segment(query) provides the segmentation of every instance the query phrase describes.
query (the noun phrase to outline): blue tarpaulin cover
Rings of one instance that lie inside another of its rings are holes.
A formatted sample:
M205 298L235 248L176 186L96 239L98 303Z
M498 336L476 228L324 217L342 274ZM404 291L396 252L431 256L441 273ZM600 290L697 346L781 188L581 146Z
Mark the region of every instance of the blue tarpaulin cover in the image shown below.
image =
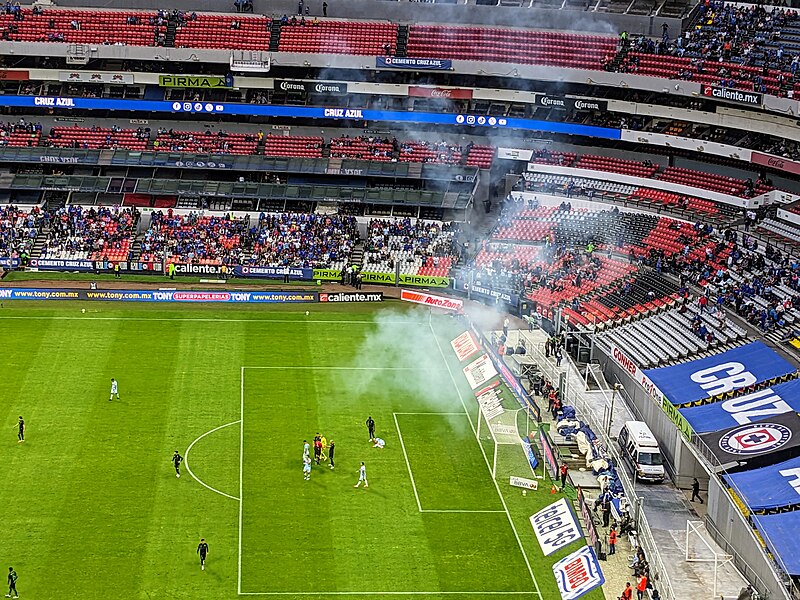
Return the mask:
M680 413L684 416L696 433L703 433L716 431L750 423L763 421L779 414L795 411L800 411L800 380L793 380L749 394L720 402L693 407L679 409Z
M800 575L800 530L800 511L794 511L770 515L753 515L752 519L768 547L775 557L777 561L789 575L795 576Z
M753 511L765 510L800 504L800 458L794 458L780 463L748 471L722 476L726 481L749 507Z
M773 378L792 373L796 370L793 366L759 340L709 357L672 366L643 371L672 404L679 405L715 396L732 390L744 388Z

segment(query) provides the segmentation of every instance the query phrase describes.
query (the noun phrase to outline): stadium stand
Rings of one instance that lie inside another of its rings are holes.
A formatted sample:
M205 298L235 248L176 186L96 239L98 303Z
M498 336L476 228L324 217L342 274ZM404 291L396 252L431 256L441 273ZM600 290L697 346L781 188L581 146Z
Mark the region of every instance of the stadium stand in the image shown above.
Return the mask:
M70 206L58 210L53 214L50 229L41 251L41 258L106 260L114 262L128 260L131 246L133 241L138 214L135 208L126 209L92 208L85 209L80 206Z
M34 207L29 210L10 205L0 207L0 252L3 257L24 259L30 256L37 236L42 229L49 221L49 214L38 207Z
M240 264L245 265L315 267L341 269L347 262L357 236L354 217L304 214L261 215L257 224L252 225L248 219L233 219L228 217L206 216L195 213L180 215L166 212L153 212L151 223L143 238L141 260L220 265Z
M455 261L455 253L453 245L453 231L447 230L441 223L414 221L408 218L391 220L383 219L373 219L368 223L365 250L362 269L367 272L394 273L397 269L401 274L424 275L446 277Z

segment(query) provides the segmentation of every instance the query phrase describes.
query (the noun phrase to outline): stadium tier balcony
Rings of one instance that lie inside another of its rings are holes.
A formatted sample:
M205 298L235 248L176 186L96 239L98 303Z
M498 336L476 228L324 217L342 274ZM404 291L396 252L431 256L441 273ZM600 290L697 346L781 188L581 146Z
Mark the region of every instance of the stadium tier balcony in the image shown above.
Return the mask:
M148 11L111 11L59 9L55 10L46 9L35 15L32 9L22 8L18 14L0 14L0 28L3 32L4 39L12 41L37 42L60 42L84 44L106 44L148 46L155 46L157 37L154 27L161 33L166 32L166 22L158 26L154 21L158 16L156 12Z
M368 136L353 137L355 138L348 137L332 138L330 141L330 158L356 159L374 161L390 161L394 160L394 145L387 139Z
M94 127L90 128L74 126L75 127L55 127L51 129L45 144L52 147L96 149L123 148L133 150L145 150L149 140L148 134L141 129L129 129Z
M23 123L25 122L14 123L10 123L0 124L0 146L17 147L29 147L38 145L41 135L41 125L38 123Z
M190 18L177 28L175 39L175 47L221 49L264 50L268 48L269 44L271 19L263 16L220 15L197 13L195 18Z
M89 208L85 209L79 206L70 206L58 210L53 216L49 233L41 252L41 258L107 260L114 262L127 260L135 233L136 220L138 216L134 209Z
M595 69L600 69L601 61L612 58L616 52L616 38L546 31L536 31L479 27L461 27L445 25L415 25L410 28L407 54L412 57L430 57L529 64Z
M534 154L530 162L540 164L546 164L564 166L572 166L577 157L577 153L567 152L561 152L557 151L553 152L545 150L534 151Z
M249 155L256 153L258 141L253 134L231 133L213 133L207 130L203 132L193 131L179 131L171 130L167 132L162 131L158 133L157 137L153 144L153 149L180 152Z
M736 196L745 197L758 195L773 190L771 186L758 182L752 185L752 194L748 189L748 182L741 179L688 169L676 167L668 167L657 177L662 180Z
M283 157L322 158L322 154L325 143L323 137L291 136L284 136L268 134L265 138L264 153L266 156Z
M631 176L644 177L653 177L658 167L654 165L646 165L640 161L636 161L603 156L589 155L581 155L574 167L580 168L613 172Z
M322 20L305 19L305 25L286 23L282 25L278 51L287 52L326 54L373 55L393 55L396 47L397 33L397 25L393 23Z

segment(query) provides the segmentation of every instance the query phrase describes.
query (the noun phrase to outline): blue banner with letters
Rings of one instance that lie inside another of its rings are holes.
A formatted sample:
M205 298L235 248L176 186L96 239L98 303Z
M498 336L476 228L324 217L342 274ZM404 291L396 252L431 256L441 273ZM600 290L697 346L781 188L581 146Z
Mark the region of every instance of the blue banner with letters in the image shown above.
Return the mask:
M643 371L651 381L673 405L683 405L747 387L796 372L794 367L762 342L758 341L708 357L672 366Z
M731 486L751 510L756 511L786 507L800 504L800 457L760 468L738 473L723 475L723 479Z
M0 288L0 300L79 300L102 301L162 302L197 303L309 303L318 301L318 294L314 292L262 291L255 292L243 291L147 290L101 290L41 288Z
M343 119L362 121L424 123L447 125L463 125L536 131L619 140L622 130L588 125L518 118L436 112L389 111L362 109L307 107L303 106L282 106L209 102L131 100L125 99L99 98L46 97L3 95L3 105L11 107L34 108L38 107L53 110L110 110L161 113L222 114L285 118Z
M285 267L260 266L240 266L238 265L233 267L233 272L235 276L249 278L281 279L284 277ZM313 269L295 268L289 267L289 278L296 280L309 280L313 279Z
M19 267L21 263L20 258L4 257L0 257L0 267L8 269L15 269Z
M95 270L95 262L90 260L76 259L32 259L29 263L29 267L44 271L84 271L86 272Z
M406 69L421 70L452 70L452 60L448 59L436 59L408 57L395 57L390 56L386 57L376 57L376 68Z
M526 438L520 438L527 458L532 470L535 471L538 465L538 461L535 454L533 447Z
M705 433L751 423L763 421L775 416L793 411L800 412L800 380L795 379L785 383L763 389L753 393L719 402L707 404L701 406L678 409L685 418L696 433Z
M784 513L765 515L752 515L751 518L768 548L784 571L792 576L800 576L800 534L800 511L793 511Z

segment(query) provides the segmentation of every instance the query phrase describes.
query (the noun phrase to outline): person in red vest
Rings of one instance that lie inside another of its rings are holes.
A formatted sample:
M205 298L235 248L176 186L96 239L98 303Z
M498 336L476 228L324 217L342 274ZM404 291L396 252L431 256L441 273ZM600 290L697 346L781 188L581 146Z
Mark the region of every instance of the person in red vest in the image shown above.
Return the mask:
M560 468L561 484L562 489L564 488L568 471L568 466L566 463L562 463L562 464Z
M624 590L620 597L620 600L632 600L632 595L633 589L630 582L627 582Z
M647 588L648 579L646 575L642 575L639 580L637 584L637 600L642 600Z
M609 542L609 555L612 555L616 553L615 547L617 540L617 534L616 530L614 526L612 526L609 535L608 544Z

